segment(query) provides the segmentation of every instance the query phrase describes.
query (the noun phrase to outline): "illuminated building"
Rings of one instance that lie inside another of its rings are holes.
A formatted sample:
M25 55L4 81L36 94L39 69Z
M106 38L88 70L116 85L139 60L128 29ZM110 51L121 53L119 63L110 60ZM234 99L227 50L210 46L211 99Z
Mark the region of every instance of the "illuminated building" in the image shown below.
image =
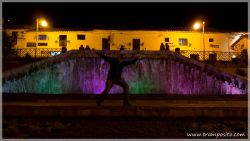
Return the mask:
M36 46L36 32L37 31L23 28L14 29L9 28L5 30L10 37L11 35L15 42L14 49L21 50L23 51L17 55L23 57L27 53L34 57L34 49L37 48L37 58L38 57L50 56L52 52L61 51L62 47L66 47L68 51L71 50L78 50L82 44L84 48L88 45L91 49L102 50L119 50L121 46L124 46L125 50L138 50L159 51L161 43L168 44L171 51L175 51L176 48L180 48L180 50L184 52L186 51L193 52L190 54L199 54L199 58L202 59L202 55L200 54L203 50L203 34L200 32L192 30L173 30L169 29L165 30L119 30L91 29L92 30L80 29L55 29L51 28L39 30L37 47ZM248 33L238 32L210 32L208 31L204 33L204 44L206 52L228 52L233 53L235 52L240 53L244 49L248 49L248 43L249 39L247 37ZM189 56L189 54L185 56Z

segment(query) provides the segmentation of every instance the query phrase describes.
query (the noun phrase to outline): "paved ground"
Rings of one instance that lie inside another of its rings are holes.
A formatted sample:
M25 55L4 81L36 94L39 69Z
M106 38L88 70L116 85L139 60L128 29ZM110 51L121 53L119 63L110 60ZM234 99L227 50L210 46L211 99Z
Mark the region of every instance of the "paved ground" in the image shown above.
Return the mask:
M140 96L131 96L132 107L122 107L121 95L116 95L110 96L106 99L101 107L96 106L95 99L92 94L88 96L76 95L19 95L7 95L3 94L3 138L45 138L49 139L53 138L84 139L129 139L133 138L140 139L160 139L183 138L217 138L227 138L247 138L247 117L237 112L242 109L243 113L247 113L247 96L168 96L162 95ZM198 115L193 117L186 116L193 112ZM239 114L237 118L225 116L228 115L233 116ZM179 112L172 110L179 109ZM220 109L216 112L214 112L215 109ZM173 115L180 115L177 118ZM199 114L207 116L199 116ZM213 115L213 118L208 116ZM135 110L137 112L130 112ZM9 110L9 113L5 113Z
M208 134L219 133L224 134L228 133L228 136L218 137L219 138L237 138L235 139L243 138L247 138L247 119L223 119L217 118L215 119L205 118L139 118L108 117L102 118L98 117L78 118L41 118L38 117L34 118L9 118L3 120L3 138L46 138L48 139L53 138L96 139L128 139L132 138L143 139L159 139L182 138L216 138L216 136L204 137L203 136L197 137L190 137L187 135L193 133L202 134ZM237 136L230 136L230 134L235 135Z

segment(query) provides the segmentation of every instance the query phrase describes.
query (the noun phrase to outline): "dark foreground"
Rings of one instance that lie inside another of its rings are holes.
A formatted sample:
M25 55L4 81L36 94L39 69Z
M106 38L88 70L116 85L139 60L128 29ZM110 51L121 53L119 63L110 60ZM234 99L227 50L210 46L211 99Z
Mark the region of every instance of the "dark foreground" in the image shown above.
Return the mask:
M232 138L237 139L247 139L247 119L231 119L195 118L133 118L128 118L114 117L110 118L106 117L68 118L55 118L49 117L42 118L34 117L32 118L13 118L3 119L3 138L32 138L53 139L57 138L88 139L128 139L132 138L141 139L145 138L152 139L159 139L180 138L182 139L187 138L208 138L215 139L217 134L217 138L221 138L228 139Z
M121 95L109 95L101 107L96 106L96 102L95 97L90 96L76 95L26 95L3 94L3 139L18 139L22 138L29 139L95 139L167 139L175 138L178 139L206 139L210 138L213 139L217 138L230 139L247 139L248 128L247 111L247 95L241 96L232 96L228 95L222 96L175 96L155 95L131 96L131 107L122 107Z

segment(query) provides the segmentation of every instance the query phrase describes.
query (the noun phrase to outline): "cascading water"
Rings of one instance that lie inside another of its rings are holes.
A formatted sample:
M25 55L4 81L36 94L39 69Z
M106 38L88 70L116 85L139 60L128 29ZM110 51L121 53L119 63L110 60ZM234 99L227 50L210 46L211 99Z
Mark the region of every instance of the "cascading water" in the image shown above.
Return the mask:
M156 59L150 58L144 58L131 65L124 68L122 76L129 85L130 94L246 94L248 90L234 86L228 82L213 76L191 64L184 63L170 58L160 58ZM99 94L104 90L109 66L110 65L99 57L84 57L80 58L69 58L57 63L51 64L40 68L36 71L29 71L21 77L16 79L8 79L4 81L2 89L4 93L33 93L56 94L72 93L93 94ZM109 93L121 93L123 89L116 85L115 84Z

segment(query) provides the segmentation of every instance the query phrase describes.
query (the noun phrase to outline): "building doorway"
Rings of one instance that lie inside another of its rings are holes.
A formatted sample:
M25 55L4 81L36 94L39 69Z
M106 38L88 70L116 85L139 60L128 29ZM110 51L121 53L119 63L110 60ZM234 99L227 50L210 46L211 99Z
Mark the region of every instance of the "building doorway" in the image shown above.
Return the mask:
M64 47L68 46L67 45L67 35L59 35L59 46Z
M133 45L133 50L140 50L140 39L133 39L133 43L132 41Z
M102 38L102 50L110 50L110 46L109 39L107 38Z

